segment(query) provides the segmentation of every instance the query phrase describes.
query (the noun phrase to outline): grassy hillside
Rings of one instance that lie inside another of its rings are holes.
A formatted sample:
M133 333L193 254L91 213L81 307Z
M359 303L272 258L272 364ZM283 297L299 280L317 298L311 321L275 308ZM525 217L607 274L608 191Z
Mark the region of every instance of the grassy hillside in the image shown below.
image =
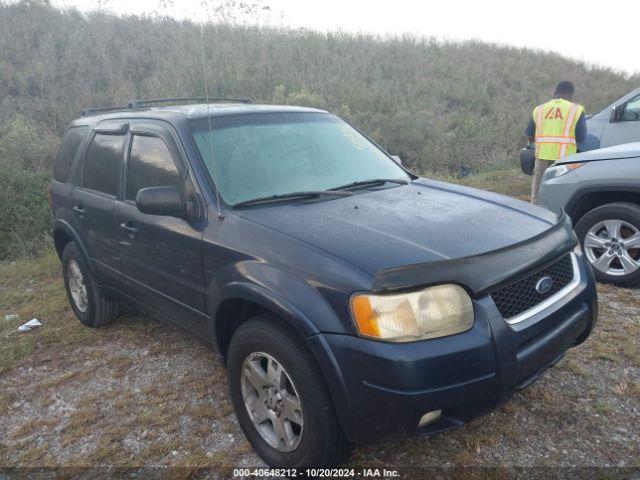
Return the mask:
M209 24L204 33L211 95L247 95L259 102L299 104L328 108L353 122L416 170L457 176L509 165L524 140L522 132L534 105L546 99L559 79L570 79L577 85L577 99L593 112L640 83L640 78L627 78L608 69L595 68L551 54L474 42L451 43L410 37L384 40L367 35L329 34ZM82 15L76 11L60 11L35 0L9 5L0 2L0 171L16 170L30 180L29 172L48 173L57 143L67 123L85 106L124 104L128 99L203 95L200 26L172 20L130 17L122 18L101 14ZM37 251L43 226L39 213L22 221L24 234L12 231L19 214L6 207L0 214L0 258ZM32 243L9 246L19 235ZM42 197L36 196L26 202L42 203ZM42 177L36 176L32 181L39 185ZM12 203L6 193L1 200Z

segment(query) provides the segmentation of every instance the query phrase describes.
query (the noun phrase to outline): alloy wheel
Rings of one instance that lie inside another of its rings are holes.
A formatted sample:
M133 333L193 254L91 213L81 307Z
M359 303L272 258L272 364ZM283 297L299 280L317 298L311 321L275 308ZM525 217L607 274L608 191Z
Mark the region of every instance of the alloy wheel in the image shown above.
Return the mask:
M289 452L295 450L301 442L304 424L301 400L290 377L281 364L268 354L260 352L251 353L244 361L241 373L241 388L243 400L248 413L256 429L264 440L272 447L283 452Z
M584 248L587 258L594 268L605 274L613 276L629 275L640 269L640 231L633 225L623 220L609 219L597 223L588 230L584 240Z

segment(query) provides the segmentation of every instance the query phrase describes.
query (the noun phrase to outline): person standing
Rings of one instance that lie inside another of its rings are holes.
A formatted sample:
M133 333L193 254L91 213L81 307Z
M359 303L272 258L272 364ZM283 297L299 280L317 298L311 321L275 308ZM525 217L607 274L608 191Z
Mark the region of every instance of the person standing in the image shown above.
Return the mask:
M577 152L577 144L585 140L586 134L586 120L583 106L572 102L575 91L574 85L569 81L561 81L556 88L554 98L534 109L526 133L530 142L535 142L535 165L533 175L531 193L531 203L538 204L538 194L543 174L549 165Z

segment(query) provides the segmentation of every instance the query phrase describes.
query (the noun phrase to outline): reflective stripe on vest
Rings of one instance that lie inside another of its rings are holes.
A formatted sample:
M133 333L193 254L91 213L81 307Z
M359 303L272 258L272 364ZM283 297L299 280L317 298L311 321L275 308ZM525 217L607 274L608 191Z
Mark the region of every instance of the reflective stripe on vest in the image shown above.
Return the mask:
M536 158L552 161L556 161L576 152L575 126L579 117L583 110L581 106L563 99L554 99L537 107L534 112L534 121L536 125Z
M563 137L568 138L573 124L574 134L575 136L575 130L574 121L576 114L578 110L578 105L572 103L570 109L569 114L565 122L563 136ZM563 158L567 156L568 142L564 142L561 146L560 154L560 158ZM575 137L571 137L572 143L574 146L576 143Z
M535 138L536 143L545 143L568 144L576 144L575 138L569 137L550 137L552 136L546 137L541 136Z

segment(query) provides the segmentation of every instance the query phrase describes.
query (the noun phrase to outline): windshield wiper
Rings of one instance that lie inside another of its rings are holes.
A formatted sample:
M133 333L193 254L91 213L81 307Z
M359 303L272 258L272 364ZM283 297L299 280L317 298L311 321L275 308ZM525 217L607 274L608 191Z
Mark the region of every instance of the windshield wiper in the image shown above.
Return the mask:
M340 186L328 189L328 191L342 191L347 190L352 188L363 187L368 186L381 185L385 183L392 183L405 185L409 183L409 181L400 179L370 179L368 180L356 181Z
M258 204L298 198L313 198L323 196L331 196L342 197L353 196L353 193L346 191L342 191L322 190L320 191L303 191L284 194L274 195L256 198L239 202L233 205L234 208L241 206Z

